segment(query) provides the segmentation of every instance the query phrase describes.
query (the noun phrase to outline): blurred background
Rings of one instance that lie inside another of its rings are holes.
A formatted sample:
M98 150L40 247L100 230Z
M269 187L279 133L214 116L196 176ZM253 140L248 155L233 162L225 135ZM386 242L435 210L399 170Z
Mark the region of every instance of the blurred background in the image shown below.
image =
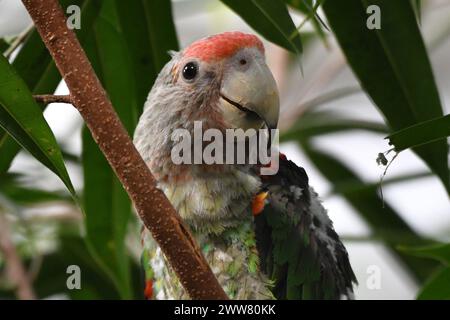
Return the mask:
M313 17L304 22L307 15L291 6L289 11L296 26L301 25L300 33L303 43L303 53L300 57L264 39L267 60L279 86L281 99L281 151L307 171L311 184L320 194L338 233L345 243L359 283L356 292L356 299L414 299L423 283L438 265L428 260L419 258L411 260L397 251L397 246L421 243L422 239L450 242L450 202L444 186L417 155L409 150L402 151L391 164L385 175L381 193L379 184L386 167L377 164L376 157L392 148L385 138L388 133L383 116L361 88L333 34ZM110 281L108 268L97 268L93 252L101 250L92 245L88 254L83 252L86 248L83 238L89 233L89 226L84 226L81 211L73 204L60 179L26 152L22 150L12 163L7 175L0 176L0 238L3 243L0 253L0 298L17 297L17 285L13 279L21 279L22 275L7 267L6 259L11 258L27 276L36 297L44 298L115 298L115 293L103 293L112 287L120 288L119 280ZM199 38L225 31L237 30L259 34L238 15L219 0L174 0L172 4L173 17L180 49ZM426 45L445 114L449 114L450 96L450 1L443 0L422 1L420 27ZM76 190L83 190L85 170L82 157L83 135L83 122L77 111L69 104L50 104L43 113L63 151L69 173ZM30 28L32 22L19 0L0 0L0 37L12 41ZM139 292L139 258L140 250L138 224L132 217L126 231L124 251L129 258L128 269L131 292ZM66 287L66 267L71 264L82 265L82 276L89 278L87 286L92 286L91 290L68 291ZM57 85L56 94L67 94L68 90L63 81ZM10 56L11 62L20 51L20 46ZM320 7L317 13L326 22L325 15ZM120 48L110 43L109 48L120 52ZM389 232L390 223L398 227ZM103 180L99 180L97 186L102 189ZM394 152L387 154L388 161ZM120 73L119 67L112 71ZM374 282L374 276L380 279Z

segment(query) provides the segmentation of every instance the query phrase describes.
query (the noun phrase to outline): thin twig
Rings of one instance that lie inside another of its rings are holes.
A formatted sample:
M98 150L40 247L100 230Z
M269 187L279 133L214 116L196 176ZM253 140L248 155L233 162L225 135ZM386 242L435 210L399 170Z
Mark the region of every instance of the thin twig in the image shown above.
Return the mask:
M379 185L380 195L382 202L382 206L384 209L385 205L383 190L383 182L388 170L392 164L399 154L399 152L396 152L394 148L392 148L385 153L386 155L392 151L395 151L395 153L393 157L386 166L384 171L380 178Z
M6 266L8 277L15 287L16 289L16 295L18 299L25 300L33 300L37 298L32 287L30 279L18 253L14 244L11 239L11 234L8 222L5 216L0 212L0 252L2 253Z
M224 299L228 298L214 275L196 243L184 225L181 219L162 191L156 187L156 182L149 169L134 146L127 132L119 119L74 32L67 28L65 15L57 0L22 0L46 46L55 61L57 66L69 89L73 103L83 118L92 135L132 200L138 213L144 224L151 232L186 291L192 299Z
M284 131L289 129L299 118L305 110L301 107L306 99L310 96L312 96L337 76L346 64L343 55L339 52L337 48L333 48L328 57L321 65L321 66L312 79L300 90L299 95L302 100L299 108L299 105L293 105L287 106L280 115L279 128Z
M73 104L70 95L54 95L46 94L44 95L35 95L33 96L36 101L42 103L46 105L52 103L62 103Z
M16 38L4 53L4 55L8 60L11 55L25 39L34 26L32 25L28 27L22 32Z
M326 103L332 101L362 92L361 87L344 87L342 88L335 89L315 97L310 100L302 102L297 108L298 112L299 113L295 115L298 117L306 112L310 109Z

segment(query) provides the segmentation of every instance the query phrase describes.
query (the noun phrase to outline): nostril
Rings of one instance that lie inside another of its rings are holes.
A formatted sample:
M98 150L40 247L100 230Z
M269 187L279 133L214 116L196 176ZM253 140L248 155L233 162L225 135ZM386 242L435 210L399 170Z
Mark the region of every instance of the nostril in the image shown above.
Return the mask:
M242 59L239 61L241 65L246 65L247 64L247 60L246 59Z

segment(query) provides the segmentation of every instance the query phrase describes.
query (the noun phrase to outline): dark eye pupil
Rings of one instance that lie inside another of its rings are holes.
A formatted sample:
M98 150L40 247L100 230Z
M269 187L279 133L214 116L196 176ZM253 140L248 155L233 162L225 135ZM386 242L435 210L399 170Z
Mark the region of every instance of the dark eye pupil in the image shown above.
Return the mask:
M192 62L190 62L186 64L183 69L183 76L185 79L190 80L194 79L197 74L198 69L196 64Z
M241 65L244 65L248 62L244 59L241 59L240 62Z

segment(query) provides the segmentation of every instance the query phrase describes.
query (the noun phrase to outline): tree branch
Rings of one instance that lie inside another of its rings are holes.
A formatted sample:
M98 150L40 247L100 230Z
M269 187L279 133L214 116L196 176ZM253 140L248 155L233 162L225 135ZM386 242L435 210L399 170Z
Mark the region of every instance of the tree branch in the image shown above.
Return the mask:
M122 183L133 202L138 213L143 222L159 245L190 297L194 299L228 299L192 237L184 226L180 218L162 191L156 188L156 182L132 142L114 110L112 105L94 72L73 31L68 29L66 25L66 18L57 0L22 0L55 62L69 89L73 104L78 110L84 119L92 135Z
M72 100L70 95L53 95L48 94L44 95L33 95L34 99L38 102L42 103L46 105L52 103L62 103L73 104Z

